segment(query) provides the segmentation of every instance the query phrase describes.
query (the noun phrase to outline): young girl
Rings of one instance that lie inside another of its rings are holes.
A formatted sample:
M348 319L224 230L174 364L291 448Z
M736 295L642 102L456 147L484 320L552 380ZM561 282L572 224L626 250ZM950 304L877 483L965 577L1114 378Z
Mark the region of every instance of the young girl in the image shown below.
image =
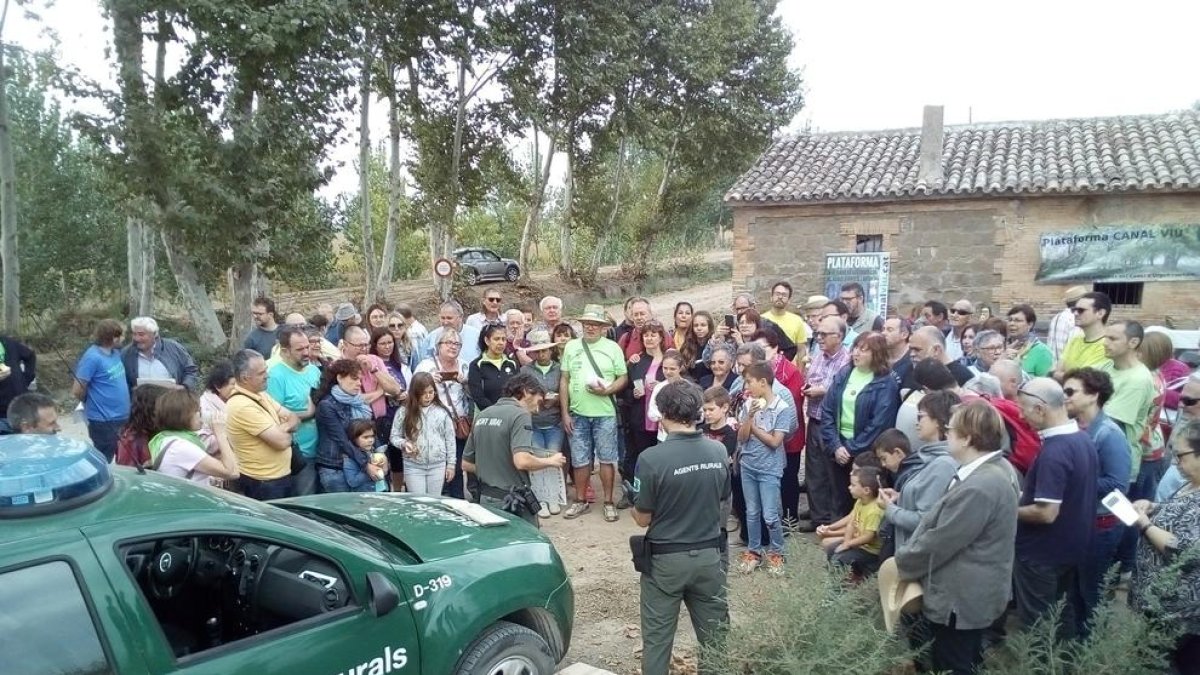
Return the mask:
M405 485L410 493L441 495L444 484L454 479L455 435L453 419L449 411L438 397L432 374L423 372L413 375L407 402L396 413L392 428L391 445L402 450L404 457L403 469Z
M666 381L657 383L653 388L647 407L647 419L657 426L657 440L661 442L666 439L667 432L660 424L662 417L657 404L657 396L665 384L678 381L682 379L685 361L678 351L671 349L664 354L661 367Z
M357 492L383 492L388 490L386 478L388 468L386 455L382 447L376 447L375 422L371 419L355 419L350 423L347 432L359 452L358 457L343 456L343 475L351 490Z
M835 523L818 527L816 531L829 560L838 565L849 566L854 574L860 578L878 571L881 542L878 535L884 513L877 503L880 487L880 469L873 467L859 467L851 473L849 489L856 502L850 514Z

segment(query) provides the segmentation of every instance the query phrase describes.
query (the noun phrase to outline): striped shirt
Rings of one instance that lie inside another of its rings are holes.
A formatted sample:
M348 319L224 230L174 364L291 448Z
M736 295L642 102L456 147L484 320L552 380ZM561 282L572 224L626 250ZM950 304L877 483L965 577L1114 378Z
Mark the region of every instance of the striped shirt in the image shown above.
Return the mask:
M849 364L850 358L849 352L844 346L832 355L828 355L822 349L816 352L806 374L806 380L809 385L827 389L836 375ZM821 407L822 397L808 399L808 412L810 419L821 420Z

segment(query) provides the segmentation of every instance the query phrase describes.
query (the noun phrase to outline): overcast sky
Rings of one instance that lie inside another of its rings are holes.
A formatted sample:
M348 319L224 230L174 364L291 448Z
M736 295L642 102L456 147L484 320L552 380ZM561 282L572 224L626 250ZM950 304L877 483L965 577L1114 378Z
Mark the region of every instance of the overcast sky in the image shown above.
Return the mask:
M1083 2L1072 0L1010 0L1001 3L937 0L894 2L782 0L778 11L795 38L793 65L803 70L805 106L789 129L826 131L883 129L919 126L924 104L944 104L947 124L1165 112L1186 108L1200 98L1200 80L1196 74L1195 30L1200 23L1200 2L1144 0L1134 3ZM104 54L111 39L96 0L60 0L43 18L59 34L61 59L101 82L113 82L112 69ZM334 151L333 158L344 163L330 192L354 189L356 151L352 141ZM26 46L38 45L38 26L12 15L4 38ZM387 132L382 106L372 130L379 139Z

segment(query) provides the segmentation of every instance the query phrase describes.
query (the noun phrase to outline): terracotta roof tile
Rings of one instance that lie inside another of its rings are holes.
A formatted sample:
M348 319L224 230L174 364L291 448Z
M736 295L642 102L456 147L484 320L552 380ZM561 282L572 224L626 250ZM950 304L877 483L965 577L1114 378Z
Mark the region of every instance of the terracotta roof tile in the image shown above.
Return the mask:
M974 197L1031 194L1069 194L1166 190L1200 190L1200 113L1191 111L1158 115L946 126L942 157L943 177L927 184L919 177L920 129L804 134L778 139L724 196L728 202L852 202L925 196L944 197Z

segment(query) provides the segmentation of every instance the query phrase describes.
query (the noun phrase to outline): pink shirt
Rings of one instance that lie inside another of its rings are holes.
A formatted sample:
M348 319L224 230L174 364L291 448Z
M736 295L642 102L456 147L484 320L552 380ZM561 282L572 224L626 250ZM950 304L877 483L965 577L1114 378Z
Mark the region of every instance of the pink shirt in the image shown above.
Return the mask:
M371 368L363 370L361 374L361 381L362 393L367 394L380 389L377 376L371 371L385 369L386 365L380 356L372 355L366 355L372 364ZM386 416L386 397L380 397L370 404L374 418L380 418Z

